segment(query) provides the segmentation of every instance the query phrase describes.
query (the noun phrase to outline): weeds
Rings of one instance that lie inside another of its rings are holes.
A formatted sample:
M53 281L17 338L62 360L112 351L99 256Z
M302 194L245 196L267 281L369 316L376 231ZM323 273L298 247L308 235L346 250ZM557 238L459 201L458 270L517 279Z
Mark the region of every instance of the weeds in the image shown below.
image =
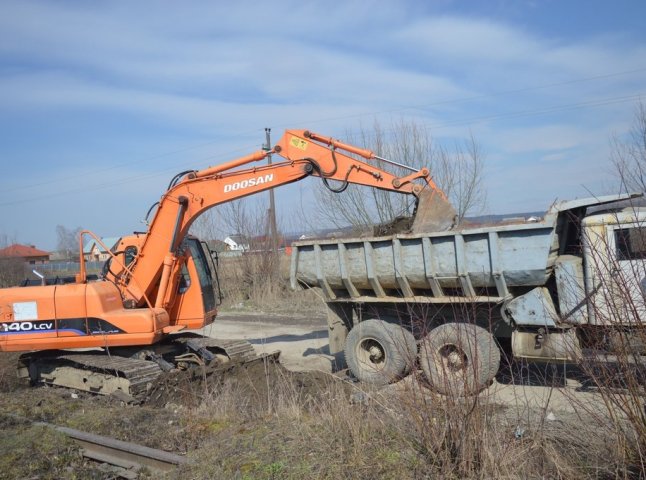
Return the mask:
M290 257L281 252L266 252L247 252L237 257L223 257L219 259L219 268L218 272L223 296L223 307L227 309L246 309L270 311L278 311L284 313L323 312L324 305L317 288L296 292L292 290L289 284L289 269Z
M216 379L197 374L195 384L182 388L174 402L153 414L156 424L143 413L119 412L125 418L117 422L97 421L91 424L100 429L144 429L141 425L151 423L144 436L164 438L164 447L187 453L193 461L174 474L178 478L300 479L319 478L425 478L474 479L489 478L630 479L645 478L646 424L643 358L646 332L641 326L626 321L626 312L641 316L644 297L635 297L630 272L618 273L617 265L603 264L596 270L608 273L607 284L596 289L598 297L592 300L594 325L579 337L586 346L609 351L612 362L583 361L578 369L565 369L562 364L532 364L503 358L503 371L488 389L476 395L460 397L435 393L419 370L402 381L378 390L323 374L295 375L265 363L255 370L241 370L234 376ZM226 279L228 301L270 302L286 285L255 279L266 275L275 280L258 259L221 259L221 278L238 278L238 283ZM74 414L46 404L30 410L47 418ZM3 445L8 455L20 454L25 443L15 442L14 446ZM350 393L361 393L362 402L349 402ZM43 437L43 451L51 451L52 442ZM26 441L41 445L32 433L27 432ZM109 416L95 405L87 412ZM461 318L474 317L476 312L460 311ZM483 353L480 343L473 354ZM17 428L11 427L7 431L17 434ZM168 424L171 414L176 423ZM642 272L632 272L638 279Z
M639 478L639 472L625 463L611 428L600 428L599 418L575 412L551 411L549 397L543 407L503 405L496 401L498 385L479 395L457 399L433 393L417 375L380 390L366 389L361 385L351 385L333 376L321 377L316 396L304 395L292 377L274 377L266 393L267 401L242 401L240 386L230 381L213 392L197 409L190 410L193 420L184 427L194 430L200 446L193 452L194 461L180 473L193 478L208 478L215 473L225 478L359 478ZM362 392L368 400L353 405L349 400L349 392Z
M79 451L79 447L64 435L44 426L34 426L4 417L0 421L3 433L0 439L0 479L34 478L43 479L70 479L79 478L75 472L81 471L85 472L86 478L100 478L100 472L96 466L86 464Z

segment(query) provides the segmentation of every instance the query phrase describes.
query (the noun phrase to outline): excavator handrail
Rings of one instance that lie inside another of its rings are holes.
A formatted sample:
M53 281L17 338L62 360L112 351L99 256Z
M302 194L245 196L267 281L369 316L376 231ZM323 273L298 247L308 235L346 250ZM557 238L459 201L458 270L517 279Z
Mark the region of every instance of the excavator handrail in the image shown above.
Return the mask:
M87 272L85 264L84 245L83 238L86 234L90 236L110 255L110 259L105 261L112 261L116 260L121 268L129 274L131 279L133 277L130 268L123 263L102 241L94 232L87 230L82 230L79 235L80 249L79 261L80 265L79 272L76 276L76 283L87 283ZM148 308L152 309L154 307L145 293L143 297ZM125 285L127 291L129 286ZM134 283L137 283L136 278ZM115 284L118 288L120 287Z

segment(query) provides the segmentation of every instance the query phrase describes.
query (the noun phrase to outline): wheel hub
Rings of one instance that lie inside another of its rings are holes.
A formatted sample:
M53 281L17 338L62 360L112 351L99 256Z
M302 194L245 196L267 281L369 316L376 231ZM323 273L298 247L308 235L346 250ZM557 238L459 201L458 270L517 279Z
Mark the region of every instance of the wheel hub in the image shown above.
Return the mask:
M370 359L373 361L377 361L383 358L383 351L380 347L376 346L371 346L369 349Z
M446 345L439 350L440 356L446 368L451 371L457 372L462 370L466 367L467 363L467 359L465 353L455 345Z
M458 369L462 368L464 364L463 357L462 359L461 355L457 352L454 351L449 354L447 358L448 364L451 368Z
M379 342L371 338L363 340L358 346L357 351L357 356L360 362L374 369L382 369L386 360L386 352L383 346Z

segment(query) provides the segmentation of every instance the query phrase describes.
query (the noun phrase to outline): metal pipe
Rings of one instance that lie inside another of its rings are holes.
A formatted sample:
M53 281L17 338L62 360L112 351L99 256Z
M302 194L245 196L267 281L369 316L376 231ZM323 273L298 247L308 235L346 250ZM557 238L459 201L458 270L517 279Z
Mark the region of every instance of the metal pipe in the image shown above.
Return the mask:
M421 170L393 161L376 155L373 157L377 160L379 160L392 165L397 166L414 172L418 172Z
M196 178L200 178L223 172L230 169L246 164L261 160L267 157L273 151L260 151L223 164L205 169L195 173Z
M155 308L163 308L163 304L166 293L170 279L172 268L171 268L175 261L175 257L170 253L165 256L163 263L163 268L157 295L155 303Z
M188 198L184 196L178 197L179 207L173 232L170 244L169 252L174 253L175 245L182 221L184 212L188 204Z

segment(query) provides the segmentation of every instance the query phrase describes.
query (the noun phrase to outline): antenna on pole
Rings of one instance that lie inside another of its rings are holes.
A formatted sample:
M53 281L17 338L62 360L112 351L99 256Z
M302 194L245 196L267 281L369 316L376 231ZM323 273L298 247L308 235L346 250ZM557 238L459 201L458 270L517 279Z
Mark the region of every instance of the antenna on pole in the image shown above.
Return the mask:
M269 191L269 199L270 203L269 210L269 226L271 242L271 246L273 251L277 251L278 247L277 229L276 218L275 203L274 194L274 190L272 187ZM271 151L271 143L270 136L271 128L265 128L266 139L266 143L263 147L267 151ZM272 156L268 154L267 159L268 165L272 165Z

